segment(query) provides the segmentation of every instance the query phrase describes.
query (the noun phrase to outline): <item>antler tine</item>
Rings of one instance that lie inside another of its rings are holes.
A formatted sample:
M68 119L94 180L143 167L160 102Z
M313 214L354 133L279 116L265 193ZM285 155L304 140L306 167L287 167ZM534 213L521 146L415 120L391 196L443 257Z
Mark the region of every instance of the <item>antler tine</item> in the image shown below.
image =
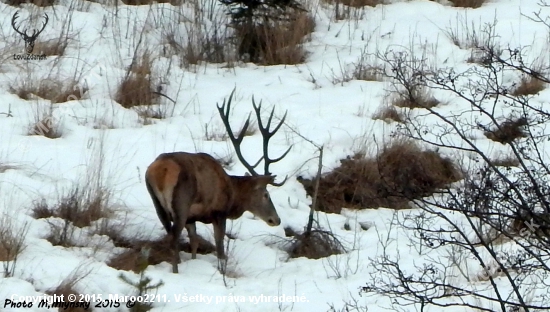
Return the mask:
M223 123L234 148L236 153L239 160L243 165L254 177L259 175L255 170L263 158L263 157L258 160L254 165L250 165L244 158L242 154L241 148L241 144L244 137L246 131L249 126L251 113L250 112L248 116L242 129L236 138L230 126L229 120L230 110L231 104L236 88L234 88L229 97L227 101L224 99L222 106L217 105L218 110Z
M271 183L270 184L276 187L279 187L285 184L288 178L288 174L283 181L278 183L275 182Z

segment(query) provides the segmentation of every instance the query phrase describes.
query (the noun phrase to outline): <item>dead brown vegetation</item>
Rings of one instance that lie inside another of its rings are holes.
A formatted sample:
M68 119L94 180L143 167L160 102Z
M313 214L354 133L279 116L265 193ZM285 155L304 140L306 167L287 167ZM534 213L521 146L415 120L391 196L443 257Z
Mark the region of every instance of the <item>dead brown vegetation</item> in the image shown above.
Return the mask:
M34 204L32 209L34 218L39 219L44 218L57 217L69 221L78 227L84 227L89 226L92 222L109 216L111 211L108 206L110 195L108 191L104 190L99 190L96 192L91 192L80 187L75 187L65 195L61 197L56 205L50 206L43 200Z
M486 1L487 0L450 0L448 1L452 2L454 7L474 8L478 8L482 6Z
M34 96L44 99L49 100L53 103L62 103L73 100L79 100L87 92L87 88L79 84L78 80L62 80L49 78L41 80L33 79L29 79L22 83L17 83L10 86L10 92L25 100L32 100Z
M28 135L38 135L43 136L47 138L54 139L62 137L62 133L59 122L53 117L53 108L50 104L49 108L42 111L37 110L35 115L34 120L29 127L28 131Z
M291 236L294 237L287 242L285 248L291 258L305 257L309 259L318 259L327 257L345 252L345 248L338 239L332 232L318 229L312 229L310 233L306 232L298 234L290 230L285 229L287 232L287 236Z
M398 107L405 107L413 109L416 108L432 108L438 105L440 102L429 94L427 91L419 87L413 90L398 92L395 94L393 96L392 104Z
M63 56L68 45L68 40L52 39L54 40L40 41L36 41L34 48L33 53L37 55L56 56Z
M527 76L529 77L522 77L520 83L516 87L511 94L515 96L524 96L536 94L545 89L545 83L539 79L536 78L531 76Z
M0 219L0 260L3 264L4 273L4 277L9 277L14 275L14 273L18 258L26 247L25 241L28 230L27 223L22 227L18 228L15 226L11 217L4 214Z
M516 157L512 155L508 155L508 156L491 160L491 165L495 166L510 167L517 167L520 165L519 161Z
M77 297L76 303L80 302L81 294L76 288L76 285L82 280L89 275L90 271L84 271L79 267L65 278L61 282L58 286L45 292L49 295L63 296L65 304L71 302L67 299L69 295L73 295ZM59 307L58 311L80 312L89 311L93 311L93 304L90 304L90 307L87 309L80 307L68 306L67 308L63 307Z
M81 228L89 226L95 221L110 217L114 210L110 206L110 192L102 188L96 189L77 186L72 189L67 193L59 198L56 204L52 205L48 204L45 200L41 200L34 203L32 207L32 216L37 219L45 219L50 227L50 232L45 238L53 245L66 247L83 246L75 241L75 227Z
M505 121L498 126L491 130L483 132L488 139L504 144L508 144L519 138L526 137L522 127L529 125L527 119L522 117L523 118L519 118Z
M304 38L314 30L315 24L313 17L305 12L300 12L292 15L289 21L273 21L269 23L259 24L252 27L246 24L234 26L236 38L239 43L238 49L238 53L241 57L248 56L248 61L261 65L278 65L285 64L292 65L302 63L306 60L306 51L302 45Z
M328 0L327 2L330 4L341 4L352 7L357 8L359 8L367 6L375 7L377 5L382 4L385 2L382 0Z
M146 260L149 265L155 265L164 262L171 263L173 256L173 252L171 248L170 241L166 239L152 241L148 240L143 240L127 239L117 235L113 240L114 246L126 248L128 249L122 253L115 256L108 261L107 265L116 269L136 272L136 273L140 271L140 265L142 262L143 253L140 251L144 248L149 248L150 250L148 259ZM215 252L215 246L209 242L199 237L199 245L197 253L202 254L209 254ZM191 248L189 242L180 242L180 250L191 253Z
M403 123L405 119L403 115L393 106L382 106L372 117L373 119L384 120L382 121L389 122L394 121L396 122Z
M409 201L431 195L438 189L443 188L449 184L459 180L462 176L461 172L450 159L441 157L437 152L422 150L415 142L402 139L397 139L384 146L376 157L368 158L361 154L341 160L341 166L320 178L318 197L318 210L331 213L339 213L342 207L359 209L383 207L397 209L409 208ZM314 181L300 177L298 179L304 186L308 195L313 196L314 192Z
M20 6L24 4L33 4L39 7L42 7L51 6L55 4L56 0L6 0L5 3L12 6Z
M137 106L150 105L156 104L159 95L153 91L155 90L152 80L152 63L153 61L149 52L144 52L143 54L136 56L133 62L130 66L126 75L122 80L115 95L115 101L117 102L125 108L129 108Z
M151 5L155 3L170 3L170 4L175 6L180 5L185 1L182 0L122 0L123 3L127 5Z

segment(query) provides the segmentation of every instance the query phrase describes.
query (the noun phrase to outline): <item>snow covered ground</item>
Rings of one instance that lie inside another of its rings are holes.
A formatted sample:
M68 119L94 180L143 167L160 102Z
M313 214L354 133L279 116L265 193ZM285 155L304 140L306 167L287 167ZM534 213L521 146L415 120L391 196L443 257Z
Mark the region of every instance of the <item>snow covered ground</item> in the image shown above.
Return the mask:
M57 38L68 21L73 39L60 59L26 62L10 59L10 54L22 52L23 43L10 24L15 7L0 3L0 29L4 39L0 46L7 57L0 62L0 155L0 164L12 164L14 168L0 172L0 208L18 228L28 223L27 247L18 260L14 276L0 280L0 300L16 295L25 296L39 295L56 286L76 268L92 270L76 287L83 294L101 294L105 299L111 294L131 295L133 290L118 277L121 272L106 265L106 260L121 250L108 243L100 247L55 247L44 238L50 230L47 220L32 218L31 203L42 200L55 201L61 190L82 181L85 185L100 150L104 156L103 177L120 206L115 218L125 225L123 232L130 237L140 234L155 240L165 235L144 184L144 171L159 153L176 151L205 152L221 157L235 153L229 141L207 140L205 126L210 133L224 133L216 106L236 88L232 124L238 127L252 110L251 99L262 100L266 115L274 105L278 118L288 111L287 124L306 138L325 147L324 173L339 165L339 160L362 148L387 139L396 124L370 118L387 100L388 83L342 79L364 53L405 48L421 53L425 50L432 66L466 67L471 51L455 46L443 32L450 27L462 31L462 20L472 28L495 21L499 42L513 46L544 47L547 42L547 28L522 16L539 10L535 0L492 0L479 9L464 9L429 1L395 1L391 4L365 7L361 19L337 20L331 17L335 9L327 4L313 4L316 27L305 47L309 53L306 62L298 65L258 66L249 63L227 68L222 64L205 64L193 70L184 70L166 56L155 59L164 93L176 100L175 108L164 98L163 103L174 113L169 117L144 126L135 110L123 108L113 100L117 85L131 62L140 34L152 51L160 50L163 23L175 23L177 11L169 3L147 6L105 5L90 2L63 0L57 5L40 9L24 6L21 15L48 13L50 21L39 39ZM317 169L316 148L285 126L272 140L271 151L274 156L294 145L287 157L273 166L272 171L280 177L289 176L287 184L269 190L283 224L273 228L247 214L235 221L228 221L228 227L237 238L231 241L229 265L237 277L227 277L227 286L218 270L215 254L201 255L195 260L183 252L178 274L173 274L168 262L148 267L144 273L155 281L165 282L158 292L161 302L154 303L154 311L326 311L331 304L338 308L353 298L370 311L392 310L386 296L359 296L358 291L373 270L369 262L380 253L380 238L394 238L390 250L401 255L401 261L412 266L418 255L401 231L389 231L388 223L395 211L385 208L317 215L321 225L330 227L351 249L348 253L318 260L302 258L287 260L287 254L276 245L269 244L272 235L284 237L285 226L300 231L306 225L311 201L296 176L313 177ZM54 105L53 117L61 126L62 137L55 139L26 135L37 111L50 106L49 101L40 99L23 100L10 91L10 86L27 81L30 75L39 81L58 69L60 78L81 75L89 89L82 99ZM261 135L257 133L244 139L243 149L248 160L261 156ZM506 153L504 146L481 136L477 142L490 154ZM297 296L303 302L267 302L267 296ZM198 233L213 243L212 226L198 224ZM246 169L235 158L230 174L243 174ZM451 98L439 111L459 109ZM369 230L362 230L355 222L367 222L373 225ZM88 243L100 239L82 234L80 239ZM192 14L191 4L185 3L183 11ZM98 129L97 123L109 125L106 129ZM191 298L211 301L192 303ZM542 99L550 93L543 91L539 95ZM133 272L124 272L127 276L138 277ZM351 223L351 229L344 229L345 222ZM451 311L468 311L462 307Z

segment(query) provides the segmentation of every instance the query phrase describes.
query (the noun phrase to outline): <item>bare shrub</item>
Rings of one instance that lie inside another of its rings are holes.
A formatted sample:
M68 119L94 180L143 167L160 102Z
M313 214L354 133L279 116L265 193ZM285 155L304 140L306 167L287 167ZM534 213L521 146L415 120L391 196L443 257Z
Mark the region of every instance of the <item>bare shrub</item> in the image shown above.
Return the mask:
M341 165L320 179L319 189L318 210L333 213L339 213L342 207L362 209L383 207L397 209L409 208L409 201L430 195L436 191L461 178L461 172L450 159L441 157L437 152L422 150L415 142L402 139L396 139L383 146L382 150L373 158L367 158L360 153L341 161ZM298 180L302 183L310 197L314 193L312 181L299 176Z
M532 76L525 76L521 78L520 82L514 89L511 94L515 96L523 96L532 95L536 94L545 89L545 84L543 81Z
M146 51L140 55L136 55L125 76L122 80L115 95L115 101L122 105L125 108L131 108L136 106L151 105L155 104L158 98L158 94L154 92L155 88L153 84L152 70L153 60L150 53Z
M25 241L28 230L28 223L21 227L16 227L11 217L4 213L0 219L0 260L3 264L4 273L3 274L4 277L10 277L14 276L18 258L26 247Z
M498 40L498 36L495 29L497 22L496 17L491 23L483 23L479 22L478 26L468 20L467 17L464 18L457 16L456 24L443 29L444 34L458 47L462 49L474 49L470 58L470 62L480 63L482 64L488 62L482 58L484 51L501 51Z
M485 131L484 134L488 139L504 144L508 144L519 138L527 137L522 128L528 125L527 118L521 117L503 122L492 130Z
M394 106L388 105L390 106L383 106L379 108L377 112L371 117L374 119L378 119L387 122L396 121L394 122L403 123L404 121L404 117Z
M482 6L487 0L450 0L448 1L452 2L454 7L474 8L478 8Z
M334 234L329 231L317 229L313 229L309 232L305 232L301 234L294 233L293 238L287 241L285 248L291 258L305 257L311 259L318 259L327 257L345 252L345 248Z

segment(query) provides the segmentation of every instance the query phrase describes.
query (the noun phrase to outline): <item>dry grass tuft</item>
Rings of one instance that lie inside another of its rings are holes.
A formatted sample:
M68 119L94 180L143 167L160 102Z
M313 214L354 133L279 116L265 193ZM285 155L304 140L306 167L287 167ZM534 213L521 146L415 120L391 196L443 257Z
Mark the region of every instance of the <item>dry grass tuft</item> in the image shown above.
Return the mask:
M429 92L419 87L409 92L408 91L398 92L393 95L392 104L398 107L405 107L413 109L416 108L431 108L435 107L441 103L429 94Z
M28 230L27 224L17 229L10 216L4 214L0 220L0 261L3 263L4 277L10 277L14 275L14 273L19 255L23 252L26 247L25 241Z
M31 100L36 97L49 100L53 103L63 103L69 101L81 99L83 95L87 92L87 88L80 85L78 81L74 80L59 80L48 78L47 79L39 80L30 79L21 83L10 85L10 92L25 100Z
M95 191L91 191L85 187L77 186L72 189L66 194L59 199L58 203L54 206L50 206L43 200L34 204L32 208L33 213L33 217L37 219L55 217L69 221L76 226L81 228L88 226L93 222L111 215L112 210L109 206L110 200L110 195L109 191L102 189Z
M377 120L382 120L388 123L392 121L394 121L400 123L404 123L405 119L403 115L393 106L382 106L372 117L373 119Z
M291 258L305 257L309 259L318 259L327 257L345 252L344 247L338 239L332 232L317 229L313 229L310 233L305 232L301 234L292 233L293 238L287 242L286 250Z
M491 165L495 166L508 167L519 167L520 164L518 159L513 155L508 155L508 156L491 160Z
M482 6L487 0L450 0L448 1L452 2L454 7L474 8L478 8Z
M290 21L276 21L269 23L261 24L251 27L247 25L234 26L237 40L239 42L238 51L239 56L246 58L251 62L261 65L279 65L284 64L291 65L303 63L306 58L306 51L302 45L305 37L314 31L315 23L313 17L307 13L303 12L299 12L292 16Z
M77 186L61 197L55 205L51 206L44 200L38 201L33 204L32 211L32 216L37 219L46 219L50 227L50 231L49 235L45 237L51 244L55 246L72 247L76 246L83 247L82 243L79 245L75 240L75 234L76 228L82 228L90 226L93 222L105 218L109 218L114 212L111 206L111 192L102 188L98 188Z
M370 65L362 63L358 63L355 68L352 76L355 80L372 81L383 81L384 79L383 70L381 67L375 66Z
M374 158L368 158L360 154L341 160L341 165L322 177L319 184L318 203L318 210L331 213L339 213L342 208L376 208L383 207L397 209L409 208L410 200L428 196L452 183L461 179L462 175L460 171L450 159L444 158L435 152L422 150L415 142L402 139L397 139L384 146L381 152ZM303 184L308 195L313 196L314 192L314 181L299 177L298 180Z
M78 292L76 289L76 285L90 274L90 270L84 271L79 267L65 278L61 282L58 286L53 289L48 290L45 292L49 295L63 296L65 304L69 304L67 308L63 307L59 307L58 311L82 312L87 311L92 311L93 304L90 304L89 310L84 308L85 307L78 306L82 293ZM67 299L71 295L76 296L77 300L71 306L71 302Z
M35 115L34 120L29 127L27 135L37 135L52 139L60 138L63 134L59 123L53 116L53 108L50 104L49 108L42 111L37 110Z
M137 106L150 105L156 104L158 98L158 94L154 93L155 88L152 81L152 69L153 61L149 52L144 52L143 54L136 56L126 75L122 80L115 95L115 101L122 105L125 108L129 108Z
M499 126L492 130L484 132L484 134L488 139L504 144L508 144L519 138L527 137L522 128L523 127L528 125L528 120L524 117L506 121L500 124Z
M172 263L173 255L169 239L163 239L154 241L142 240L128 239L117 236L112 240L116 247L119 247L129 248L122 253L110 259L107 264L109 266L119 270L124 270L136 272L136 273L140 271L140 265L142 262L143 253L140 251L144 248L150 248L149 257L146 262L150 265L155 265L164 262ZM199 254L209 254L215 252L215 246L209 242L199 237L199 246L197 252ZM190 243L180 243L180 251L191 253Z
M514 96L523 96L532 95L536 94L545 89L545 83L539 79L531 76L526 77L522 77L520 82L511 94Z

